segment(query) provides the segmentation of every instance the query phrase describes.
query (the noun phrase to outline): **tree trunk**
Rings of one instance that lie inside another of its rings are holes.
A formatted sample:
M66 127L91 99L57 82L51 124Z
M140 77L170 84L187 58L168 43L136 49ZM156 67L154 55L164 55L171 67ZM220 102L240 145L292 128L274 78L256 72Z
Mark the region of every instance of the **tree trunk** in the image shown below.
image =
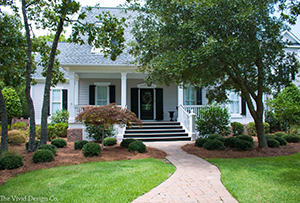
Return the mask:
M261 148L264 147L268 147L266 138L265 133L262 117L259 119L255 119L255 123L257 134L259 147Z
M44 95L42 111L41 128L41 134L40 145L48 143L47 142L48 133L47 128L47 121L49 113L49 112L50 90L52 78L52 72L54 64L55 57L57 49L59 38L63 30L64 20L64 16L61 16L60 19L52 46L52 48L50 56L47 70L45 86L44 91Z
M105 131L103 127L103 131L101 145L101 149L103 152L104 146L104 141Z
M26 38L28 47L27 50L27 55L26 74L26 84L25 93L28 107L29 111L30 123L30 134L29 139L28 152L36 151L35 150L35 141L36 133L35 118L35 114L33 102L30 94L31 84L30 86L31 80L31 76L32 62L31 58L32 54L32 43L30 35L30 30L28 22L27 14L26 9L26 4L25 0L22 0L22 9L23 17L26 33Z
M4 99L2 93L2 88L0 88L0 105L1 117L2 133L1 138L1 142L0 155L3 152L8 150L8 124L7 113Z

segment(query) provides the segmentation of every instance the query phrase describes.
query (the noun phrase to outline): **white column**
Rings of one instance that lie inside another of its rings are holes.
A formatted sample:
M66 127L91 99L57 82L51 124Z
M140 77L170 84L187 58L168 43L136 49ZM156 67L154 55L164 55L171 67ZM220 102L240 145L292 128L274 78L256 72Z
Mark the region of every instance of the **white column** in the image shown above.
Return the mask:
M125 108L126 106L126 101L127 97L126 99L127 93L127 74L126 72L122 72L121 75L121 104L122 108Z
M75 105L78 105L79 103L79 77L75 77Z
M183 87L182 89L179 85L178 88L178 116L177 120L180 122L182 122L181 117L182 116L181 113L182 113L180 109L180 105L183 105Z
M69 108L68 106L70 116L69 117L69 123L74 123L75 121L75 72L69 72L69 83L70 81L69 88Z
M190 124L190 128L189 126L190 130L189 135L190 136L192 141L194 141L196 139L195 124L195 118L196 116L192 109L190 114L189 115L190 122L189 122Z

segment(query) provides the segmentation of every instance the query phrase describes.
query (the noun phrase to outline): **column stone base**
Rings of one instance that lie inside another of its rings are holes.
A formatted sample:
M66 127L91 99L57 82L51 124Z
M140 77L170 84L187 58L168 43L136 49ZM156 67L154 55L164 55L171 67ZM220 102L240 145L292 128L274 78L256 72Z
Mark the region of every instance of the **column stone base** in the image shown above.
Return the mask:
M70 130L70 127L67 131L67 141L70 142L74 142L80 140L82 140L82 128L71 128Z

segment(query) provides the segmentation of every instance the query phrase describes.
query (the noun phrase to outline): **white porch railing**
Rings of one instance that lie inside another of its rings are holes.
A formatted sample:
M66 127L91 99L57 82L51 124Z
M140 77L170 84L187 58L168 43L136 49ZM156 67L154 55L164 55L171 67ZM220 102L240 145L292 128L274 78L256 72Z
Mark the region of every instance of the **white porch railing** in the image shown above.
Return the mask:
M207 108L207 106L203 105L185 105L183 106L184 110L188 113L191 113L193 111L196 115L197 118L199 115L199 110L203 108Z
M183 126L188 133L192 140L195 140L195 116L196 116L192 109L191 108L190 113L185 110L184 106L180 105L178 109L178 120Z

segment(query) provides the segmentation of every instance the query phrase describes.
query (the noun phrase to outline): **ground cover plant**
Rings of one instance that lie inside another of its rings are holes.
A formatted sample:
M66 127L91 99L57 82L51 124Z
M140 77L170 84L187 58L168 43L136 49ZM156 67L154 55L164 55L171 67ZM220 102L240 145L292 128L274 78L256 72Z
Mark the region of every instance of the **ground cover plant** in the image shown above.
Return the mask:
M160 160L152 159L141 159L139 160L130 160L107 162L99 162L85 163L80 165L64 166L58 167L26 173L9 180L0 188L0 194L6 196L13 194L17 196L23 196L29 194L33 196L54 197L59 202L116 202L131 202L139 196L147 192L164 181L175 171L175 167Z
M227 159L209 159L208 161L218 166L221 171L221 178L222 182L230 193L241 203L258 203L281 202L298 203L300 198L299 188L300 186L300 153L288 156L261 158Z

